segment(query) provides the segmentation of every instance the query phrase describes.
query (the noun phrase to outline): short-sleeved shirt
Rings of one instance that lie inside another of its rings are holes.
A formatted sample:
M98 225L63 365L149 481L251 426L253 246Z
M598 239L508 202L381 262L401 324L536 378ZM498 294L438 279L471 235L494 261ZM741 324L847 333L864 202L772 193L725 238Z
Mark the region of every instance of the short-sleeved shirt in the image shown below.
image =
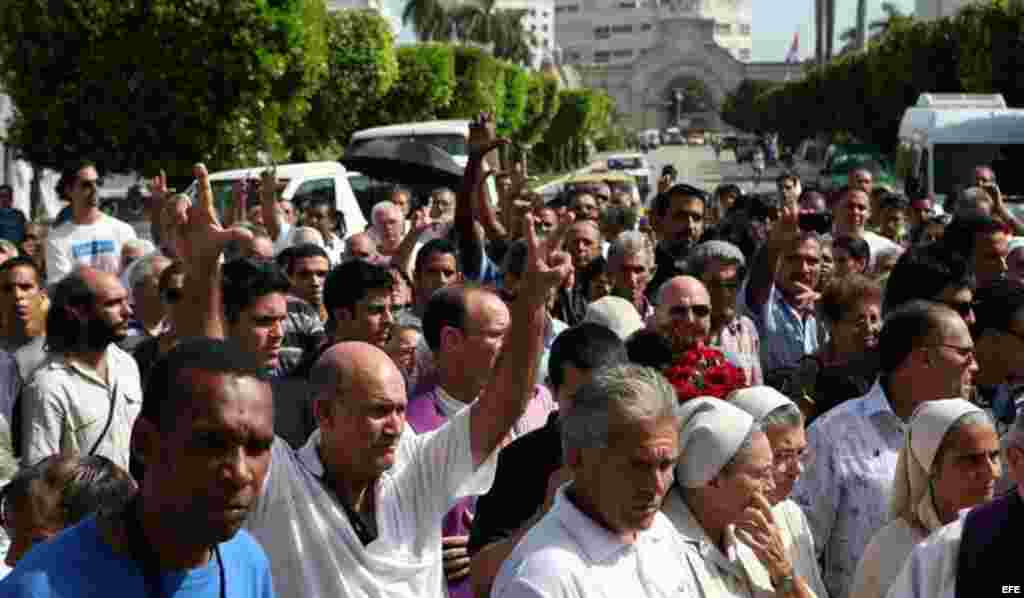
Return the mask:
M558 492L552 509L526 535L504 562L495 581L491 596L497 598L611 598L641 597L662 598L700 595L679 564L679 545L671 525L662 513L657 513L651 528L639 532L635 542L627 544L578 509L567 496L564 485Z
M314 598L361 597L443 597L444 581L441 559L441 524L443 516L458 499L487 492L493 480L498 451L477 467L472 456L470 426L472 409L464 409L435 431L410 439L409 447L399 449L399 463L376 481L371 491L375 492L377 537L364 545L354 530L343 507L321 480L325 472L319 456L319 435L314 434L301 450L293 451L282 441L274 441L270 471L259 501L245 525L266 550L272 564L275 585L278 595Z
M47 285L54 284L69 274L78 266L89 266L116 275L120 274L121 264L121 250L126 242L137 238L134 230L131 225L110 216L102 215L97 222L87 225L76 225L73 221L64 223L53 230L48 237L46 251Z
M102 537L95 517L91 517L46 542L36 545L18 564L15 570L0 582L0 598L109 598L113 596L135 597L149 595L143 572L138 562L121 553L117 553ZM231 539L218 545L221 558L226 598L274 598L269 563L262 549L247 532L241 530ZM206 564L191 570L166 573L160 576L162 595L168 598L219 598L221 594L221 571L217 558L211 558Z
M110 343L105 354L108 370L108 382L103 381L94 371L56 354L37 369L26 387L22 400L22 440L25 463L33 463L56 453L85 455L96 445L95 454L105 456L127 471L129 466L131 432L136 418L141 410L142 394L139 370L134 358L115 345Z

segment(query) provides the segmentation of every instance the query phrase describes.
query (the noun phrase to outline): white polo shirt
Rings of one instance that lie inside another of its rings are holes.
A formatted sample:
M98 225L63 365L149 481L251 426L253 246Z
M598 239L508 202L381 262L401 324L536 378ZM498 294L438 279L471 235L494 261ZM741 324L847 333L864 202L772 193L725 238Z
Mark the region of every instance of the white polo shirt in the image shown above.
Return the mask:
M445 595L441 553L442 520L445 513L462 497L487 493L493 481L497 450L480 467L474 467L470 437L471 409L464 409L435 431L406 439L404 433L397 466L380 477L374 487L378 537L364 546L355 533L342 506L320 480L324 470L318 454L319 436L315 433L301 450L293 451L280 438L274 441L270 470L261 496L246 523L247 529L259 540L270 559L276 595L312 598L344 598L441 597Z
M139 370L134 358L111 342L105 354L108 370L107 382L89 367L57 355L50 356L32 375L22 397L22 425L25 463L34 463L48 456L58 453L86 455L96 444L95 454L105 456L127 471L129 466L131 432L142 405L142 394ZM110 424L104 433L109 418Z
M565 494L568 484L558 490L553 507L527 534L504 562L495 581L491 594L492 598L551 598L560 597L613 598L697 596L694 585L685 577L679 564L678 547L671 524L661 512L657 514L650 529L640 532L634 544L627 544L578 509Z

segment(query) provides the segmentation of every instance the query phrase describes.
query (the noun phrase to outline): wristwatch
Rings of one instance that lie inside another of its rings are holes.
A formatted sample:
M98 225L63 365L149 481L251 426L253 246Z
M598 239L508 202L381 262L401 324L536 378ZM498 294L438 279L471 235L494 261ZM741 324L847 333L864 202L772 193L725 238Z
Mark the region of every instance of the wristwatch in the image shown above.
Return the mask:
M795 590L795 574L791 572L790 574L778 580L773 580L773 584L777 595L791 595Z

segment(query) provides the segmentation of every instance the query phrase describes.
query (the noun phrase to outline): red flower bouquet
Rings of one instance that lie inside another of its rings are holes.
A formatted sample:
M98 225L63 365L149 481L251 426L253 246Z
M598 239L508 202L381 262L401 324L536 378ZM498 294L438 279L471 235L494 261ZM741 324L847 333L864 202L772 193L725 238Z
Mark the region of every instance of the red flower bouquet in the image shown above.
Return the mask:
M747 385L744 372L734 366L727 360L722 352L714 348L702 345L698 345L683 353L665 372L665 376L676 390L679 403L701 396L708 396L724 399L733 391L744 387Z

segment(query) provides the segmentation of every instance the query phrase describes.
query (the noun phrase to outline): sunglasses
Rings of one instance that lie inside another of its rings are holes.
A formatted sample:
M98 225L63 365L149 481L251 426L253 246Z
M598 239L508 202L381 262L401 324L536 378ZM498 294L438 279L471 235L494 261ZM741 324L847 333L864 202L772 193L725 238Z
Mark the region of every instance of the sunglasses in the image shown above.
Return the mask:
M710 316L711 309L709 305L698 305L689 306L679 305L671 307L669 311L670 315L674 318L681 318L692 312L695 317L700 318L704 318Z
M971 314L974 309L975 305L973 302L949 302L945 304L958 313L963 318L967 318Z

